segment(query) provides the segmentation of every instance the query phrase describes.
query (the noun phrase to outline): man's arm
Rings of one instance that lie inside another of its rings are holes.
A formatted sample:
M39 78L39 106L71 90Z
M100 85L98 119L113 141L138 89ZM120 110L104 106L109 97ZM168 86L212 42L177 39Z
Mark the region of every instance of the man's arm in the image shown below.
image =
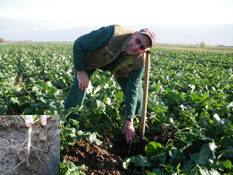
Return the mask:
M144 68L140 68L142 69L135 70L131 72L128 78L127 85L126 89L124 94L125 94L126 109L125 114L127 119L123 129L123 132L125 135L127 143L131 143L135 134L135 130L133 124L133 117L134 117L137 106L137 102L140 88L141 84L142 75L144 70Z
M87 52L96 50L106 45L111 38L113 34L114 28L114 26L110 26L106 27L103 27L98 30L93 31L90 33L82 36L76 40L73 47L73 51L74 67L77 72L77 77L79 84L79 88L84 91L88 86L89 82L89 78L86 72L85 71L85 60Z
M106 45L111 38L113 34L114 30L114 26L112 24L111 26L103 27L97 30L91 32L78 38L74 43L73 50L73 54L74 64L75 70L79 72L84 71L85 67L85 60L87 52L93 51L98 49Z
M135 70L131 72L128 78L127 86L125 92L125 97L126 109L125 114L127 118L129 118L133 119L133 117L134 117L137 105L137 101L141 84L142 77L144 69L145 68L140 68L142 69Z

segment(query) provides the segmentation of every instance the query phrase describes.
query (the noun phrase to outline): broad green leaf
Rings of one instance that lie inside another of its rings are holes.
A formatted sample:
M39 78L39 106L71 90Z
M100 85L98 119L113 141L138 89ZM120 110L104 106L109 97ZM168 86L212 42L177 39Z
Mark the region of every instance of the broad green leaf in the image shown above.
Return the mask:
M231 102L227 105L227 109L233 109L233 102Z
M106 106L102 101L98 100L96 100L97 105L98 109L100 109L104 112L105 112Z
M159 153L155 155L152 157L150 157L150 161L154 163L157 162L162 163L160 164L165 164L166 162L166 152L162 152L160 153Z
M225 160L227 161L224 161L221 163L225 168L230 169L232 168L232 164L230 160Z
M220 175L220 173L214 169L210 169L209 172L210 175Z
M156 155L161 153L162 152L166 151L166 148L163 146L158 142L151 142L145 146L145 151L147 156L152 157L156 156Z
M128 169L129 166L131 161L131 158L127 158L127 159L123 161L123 167L124 169Z
M198 163L202 165L203 165L207 163L209 158L211 154L211 152L209 148L209 145L205 144L206 145L202 146L199 156Z
M162 175L162 173L163 175L162 170L154 168L152 169L152 173L155 173L155 175Z
M46 83L48 87L52 87L53 86L51 82L49 81L46 82Z
M128 158L123 162L123 167L124 169L128 169L129 165L131 164L138 167L150 167L151 165L148 160L147 157L141 156L143 155L139 155L137 156L135 158L135 156Z
M72 123L76 126L80 125L79 124L79 121L72 119L71 118Z
M144 167L150 167L151 165L148 161L147 157L146 157L139 155L136 157L135 157L134 161L133 161L135 165L135 166Z
M96 134L90 134L89 136L89 140L90 142L98 145L102 144L102 143L98 138L97 140Z
M20 103L17 97L11 97L10 100L13 104L18 104L19 106Z
M209 146L210 150L214 153L217 147L217 146L214 142L211 142L210 144L209 142Z
M200 153L198 153L192 154L191 159L195 161L197 164L201 165L205 165L207 164L209 159L211 155L211 151L208 144L206 144L202 146Z
M215 113L213 117L217 123L218 125L223 124L224 124L224 120L220 118L218 114Z
M199 170L201 175L211 175L208 170L207 168L201 168L200 166Z

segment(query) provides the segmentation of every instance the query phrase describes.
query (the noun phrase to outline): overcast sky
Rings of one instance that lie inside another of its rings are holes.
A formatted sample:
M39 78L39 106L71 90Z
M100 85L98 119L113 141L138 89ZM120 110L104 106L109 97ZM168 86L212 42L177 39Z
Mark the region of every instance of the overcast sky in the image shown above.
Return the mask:
M84 26L106 25L118 23L123 25L148 24L171 25L187 24L188 25L215 24L233 24L233 0L116 0L42 0L0 0L0 17L6 17L16 19L32 19L48 25L54 25L54 27L70 27L83 25Z
M0 0L0 32L9 32L10 29L15 31L32 30L44 30L68 28L81 26L92 27L114 24L118 24L130 26L131 25L140 25L173 26L192 26L213 25L217 26L226 25L233 25L233 0ZM13 19L15 23L11 23Z

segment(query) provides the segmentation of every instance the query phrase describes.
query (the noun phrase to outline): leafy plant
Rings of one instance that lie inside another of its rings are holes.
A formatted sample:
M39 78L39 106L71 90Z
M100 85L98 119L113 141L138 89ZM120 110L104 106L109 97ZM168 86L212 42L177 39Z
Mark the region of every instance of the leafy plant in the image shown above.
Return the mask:
M188 174L232 174L233 152L233 107L232 103L233 81L233 58L232 53L203 52L154 48L151 57L151 63L146 133L151 136L147 138L150 142L145 148L146 156L140 156L130 157L125 160L124 167L134 172L140 172L140 168L144 168L146 174ZM121 131L124 121L123 108L124 110L123 95L119 86L109 73L98 70L93 75L84 104L80 107L65 111L63 103L73 79L73 69L72 44L8 44L0 46L0 115L16 114L23 115L29 114L38 115L46 114L51 115L60 115L61 143L61 156L66 153L66 149L82 138L88 139L96 144L100 144L103 137L101 134L104 130L110 136ZM63 168L67 170L71 166L66 164ZM68 115L73 115L73 119L68 120ZM167 130L162 130L160 126L166 126ZM138 121L134 127L139 127Z
M76 166L74 163L70 162L64 162L60 163L60 174L63 175L87 175L81 171L84 170L85 170L85 165L80 166Z

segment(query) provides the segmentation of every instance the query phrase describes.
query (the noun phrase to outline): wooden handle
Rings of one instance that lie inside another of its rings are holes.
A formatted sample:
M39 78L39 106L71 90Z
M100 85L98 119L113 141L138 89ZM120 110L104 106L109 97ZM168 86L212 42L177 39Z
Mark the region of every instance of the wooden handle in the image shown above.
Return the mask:
M141 134L141 138L143 139L145 134L145 128L146 120L147 106L148 90L149 82L149 78L150 62L150 53L146 53L145 68L144 86L143 101L143 110L141 120L141 126L140 130Z

